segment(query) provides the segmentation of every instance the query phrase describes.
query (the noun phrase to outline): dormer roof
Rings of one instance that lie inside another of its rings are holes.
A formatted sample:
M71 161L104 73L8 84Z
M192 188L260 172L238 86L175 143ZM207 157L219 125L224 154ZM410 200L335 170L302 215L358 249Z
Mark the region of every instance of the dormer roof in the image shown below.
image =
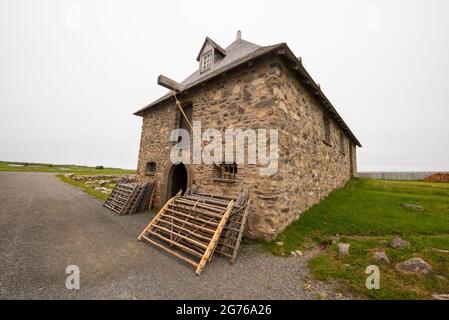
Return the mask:
M213 48L214 48L216 52L222 55L223 57L226 56L226 50L224 49L211 39L208 37L207 36L200 50L196 59L198 61L200 61L201 55L204 53L205 49L209 43Z

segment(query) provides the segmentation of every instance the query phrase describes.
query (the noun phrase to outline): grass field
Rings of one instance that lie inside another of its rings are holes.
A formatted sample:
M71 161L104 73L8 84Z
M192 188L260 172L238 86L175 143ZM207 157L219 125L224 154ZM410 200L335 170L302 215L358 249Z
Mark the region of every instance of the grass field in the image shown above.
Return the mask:
M323 251L308 262L316 279L337 281L341 288L357 296L380 299L414 299L431 298L433 294L449 293L449 253L437 249L449 250L449 184L441 183L385 181L365 179L353 179L344 188L333 192L324 200L307 211L272 242L262 242L263 247L277 255L288 255L296 249L306 250L321 244ZM373 251L385 251L392 263L379 265L381 273L381 290L369 290L365 288L365 281L367 276L364 272L367 266L375 263L372 258ZM414 257L421 257L433 266L433 272L427 275L404 275L395 270L394 265L399 262ZM388 243L397 235L410 242L410 246L402 249L392 249ZM338 255L337 241L351 243L349 256ZM426 209L423 213L400 206L404 203L418 204Z
M0 171L25 172L39 172L60 173L56 176L61 180L74 186L82 188L84 192L97 198L102 201L106 200L109 194L96 190L95 191L95 186L90 186L86 185L86 181L75 181L65 176L66 174L73 173L77 176L82 175L115 175L136 174L135 170L122 169L118 168L99 168L86 166L70 165L46 164L40 163L8 162L0 161ZM112 189L115 184L109 184L104 187Z
M28 172L44 172L67 173L72 173L89 175L98 174L132 174L136 172L135 170L122 169L116 168L108 168L98 169L94 167L71 165L45 164L41 163L10 162L0 161L0 171Z
M110 193L104 193L95 189L93 186L88 186L86 185L86 181L76 181L71 179L67 177L63 174L58 174L57 177L62 181L76 187L82 188L83 191L88 194L95 197L101 201L104 202L108 198L109 194ZM114 188L115 184L108 184L104 186L111 189Z

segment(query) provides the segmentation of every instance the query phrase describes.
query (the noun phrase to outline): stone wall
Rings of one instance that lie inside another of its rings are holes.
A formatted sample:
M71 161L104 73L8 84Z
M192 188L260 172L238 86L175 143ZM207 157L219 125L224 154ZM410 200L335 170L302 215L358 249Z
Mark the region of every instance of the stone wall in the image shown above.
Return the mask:
M196 183L203 190L215 193L236 194L247 188L253 201L248 219L247 236L271 239L304 211L336 188L343 186L350 176L349 141L345 134L345 153L340 153L338 125L331 121L331 139L330 144L323 143L323 112L316 100L277 57L263 60L212 81L205 86L189 91L188 95L180 97L183 103L193 102L193 120L201 121L203 133L208 127L223 130L227 128L279 129L279 171L271 176L261 176L257 165L239 165L236 181L226 182L215 179L215 167L211 165L187 165L189 184ZM169 155L172 144L169 140L169 133L178 126L179 114L173 100L145 111L143 120L138 169L139 179L156 179L157 183L155 205L160 208L166 200L169 171L171 166ZM145 166L148 161L156 161L156 171L154 176L145 176ZM352 144L354 163L355 168L355 148Z
M336 188L343 187L356 170L356 147L343 131L343 148L341 149L340 134L343 130L327 113L315 97L307 88L305 84L298 80L296 75L280 61L271 65L277 70L273 92L277 106L276 112L280 134L280 153L279 174L272 183L273 187L277 188L277 199L273 206L278 208L280 213L273 216L272 221L276 228L276 233L280 232L303 212L318 202ZM330 120L330 139L326 141L324 131L324 116ZM353 161L349 161L352 155Z

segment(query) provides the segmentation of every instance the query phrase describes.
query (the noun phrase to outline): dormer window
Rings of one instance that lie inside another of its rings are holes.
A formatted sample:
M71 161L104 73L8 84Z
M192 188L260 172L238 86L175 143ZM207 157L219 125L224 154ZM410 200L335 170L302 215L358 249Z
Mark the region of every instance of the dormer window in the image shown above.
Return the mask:
M213 50L210 50L201 55L201 72L207 71L208 70L212 67L213 59Z
M207 36L198 54L196 59L199 63L199 72L202 73L211 69L214 64L221 59L226 56L226 51L216 43L209 38Z

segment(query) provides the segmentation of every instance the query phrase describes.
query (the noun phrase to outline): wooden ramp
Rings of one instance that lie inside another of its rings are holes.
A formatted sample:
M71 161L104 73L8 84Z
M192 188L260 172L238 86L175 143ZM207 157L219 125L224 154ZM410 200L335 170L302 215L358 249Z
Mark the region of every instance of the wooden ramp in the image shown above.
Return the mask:
M247 190L244 191L237 196L217 194L212 194L198 191L197 186L194 186L185 193L197 199L209 202L215 205L223 207L228 201L233 200L234 204L232 211L221 235L215 253L229 258L231 265L235 263L243 236L250 207L250 201L248 198L248 194Z
M155 217L139 236L137 240L145 240L157 247L192 265L196 268L196 274L201 274L206 263L210 261L215 250L226 223L230 215L234 205L234 200L227 201L225 205L217 205L209 201L205 201L190 195L182 196L179 192L175 197L171 198L158 213Z
M235 263L247 218L249 203L246 192L235 197L231 196L202 193L194 186L183 195L179 193L168 201L139 236L137 240L145 240L151 244L194 266L198 275L201 273L206 263L210 261L215 252L230 259L231 263Z
M107 200L105 201L104 206L117 213L117 214L124 215L137 213L146 211L151 208L154 188L154 180L146 183L139 183L119 182L112 191Z

